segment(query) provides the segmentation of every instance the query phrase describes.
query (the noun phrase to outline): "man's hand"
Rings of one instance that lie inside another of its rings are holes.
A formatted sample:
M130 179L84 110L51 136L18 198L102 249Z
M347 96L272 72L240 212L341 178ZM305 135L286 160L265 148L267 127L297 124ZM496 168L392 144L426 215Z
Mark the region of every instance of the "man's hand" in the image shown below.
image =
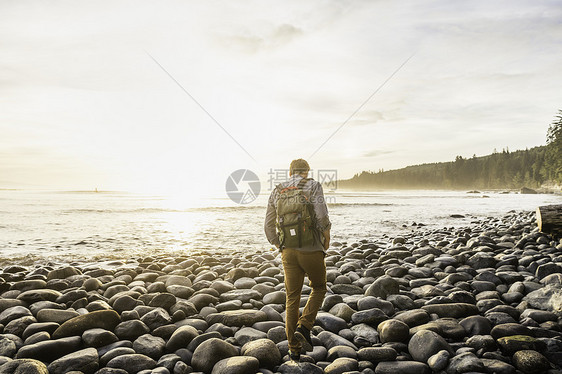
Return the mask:
M330 242L330 232L328 229L327 231L323 231L322 234L324 239L323 244L324 249L326 250L329 248Z

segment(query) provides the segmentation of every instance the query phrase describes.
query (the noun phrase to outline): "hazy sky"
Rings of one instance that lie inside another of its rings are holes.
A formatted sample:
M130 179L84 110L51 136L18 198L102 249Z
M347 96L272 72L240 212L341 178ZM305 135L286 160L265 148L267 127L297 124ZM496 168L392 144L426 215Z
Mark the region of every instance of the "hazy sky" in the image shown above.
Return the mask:
M544 144L548 126L562 105L562 1L425 1L138 1L19 1L0 1L0 187L19 185L73 189L112 189L192 191L221 190L229 173L242 167L256 171L266 185L269 169L286 168L292 158L308 158L313 169L337 169L340 179L361 171L398 168L412 164L452 160L456 156L484 155L508 146L511 151ZM344 126L312 157L317 148L411 55L409 62ZM243 150L149 57L153 56L241 145Z

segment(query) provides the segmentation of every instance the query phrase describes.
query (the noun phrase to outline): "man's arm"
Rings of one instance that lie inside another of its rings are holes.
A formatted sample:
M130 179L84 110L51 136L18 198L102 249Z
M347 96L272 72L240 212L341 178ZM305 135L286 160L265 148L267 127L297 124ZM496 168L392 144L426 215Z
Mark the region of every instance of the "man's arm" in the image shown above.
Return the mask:
M320 183L316 182L311 191L311 202L314 210L316 221L316 227L323 237L323 246L325 250L329 247L330 237L331 221L330 223L327 207L326 205L322 187Z
M268 203L266 214L265 218L264 229L267 239L270 243L274 245L278 248L280 244L278 236L276 230L276 211L274 194L276 190L273 190L269 198Z
M324 239L323 244L324 249L326 250L329 248L330 242L330 231L329 229L322 232L322 235Z

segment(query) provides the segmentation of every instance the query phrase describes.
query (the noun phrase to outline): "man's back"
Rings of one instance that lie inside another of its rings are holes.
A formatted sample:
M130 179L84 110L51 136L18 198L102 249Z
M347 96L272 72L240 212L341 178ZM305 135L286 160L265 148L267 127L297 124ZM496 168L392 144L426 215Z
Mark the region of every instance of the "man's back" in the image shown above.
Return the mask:
M327 209L321 184L310 178L302 187L303 194L306 196L313 209L313 220L314 234L316 238L315 242L311 245L304 246L296 249L302 251L323 251L324 247L321 233L330 229L331 223L330 223ZM290 187L297 187L303 178L300 174L294 174L286 181L279 184L272 192L269 198L264 228L268 241L272 244L279 246L279 240L276 228L277 212L277 205L281 190Z

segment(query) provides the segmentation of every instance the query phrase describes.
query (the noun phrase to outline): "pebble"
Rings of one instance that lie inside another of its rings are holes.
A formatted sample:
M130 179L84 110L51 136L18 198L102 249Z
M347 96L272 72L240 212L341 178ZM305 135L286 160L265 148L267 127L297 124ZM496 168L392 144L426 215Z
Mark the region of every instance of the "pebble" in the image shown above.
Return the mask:
M562 364L562 328L558 320L562 313L562 258L559 254L560 244L533 228L533 214L509 212L505 217L473 221L468 227L428 230L416 225L410 234L392 238L363 239L330 247L326 254L328 291L312 332L313 350L302 355L299 364L287 360L288 345L284 328L285 295L281 259L277 253L224 251L217 254L196 251L188 256L175 257L163 255L102 264L88 263L36 265L32 267L13 265L0 270L0 372L110 374L139 373L143 374L224 373L394 373L398 374L488 372L501 374L559 372ZM305 283L301 303L303 307L311 288Z

